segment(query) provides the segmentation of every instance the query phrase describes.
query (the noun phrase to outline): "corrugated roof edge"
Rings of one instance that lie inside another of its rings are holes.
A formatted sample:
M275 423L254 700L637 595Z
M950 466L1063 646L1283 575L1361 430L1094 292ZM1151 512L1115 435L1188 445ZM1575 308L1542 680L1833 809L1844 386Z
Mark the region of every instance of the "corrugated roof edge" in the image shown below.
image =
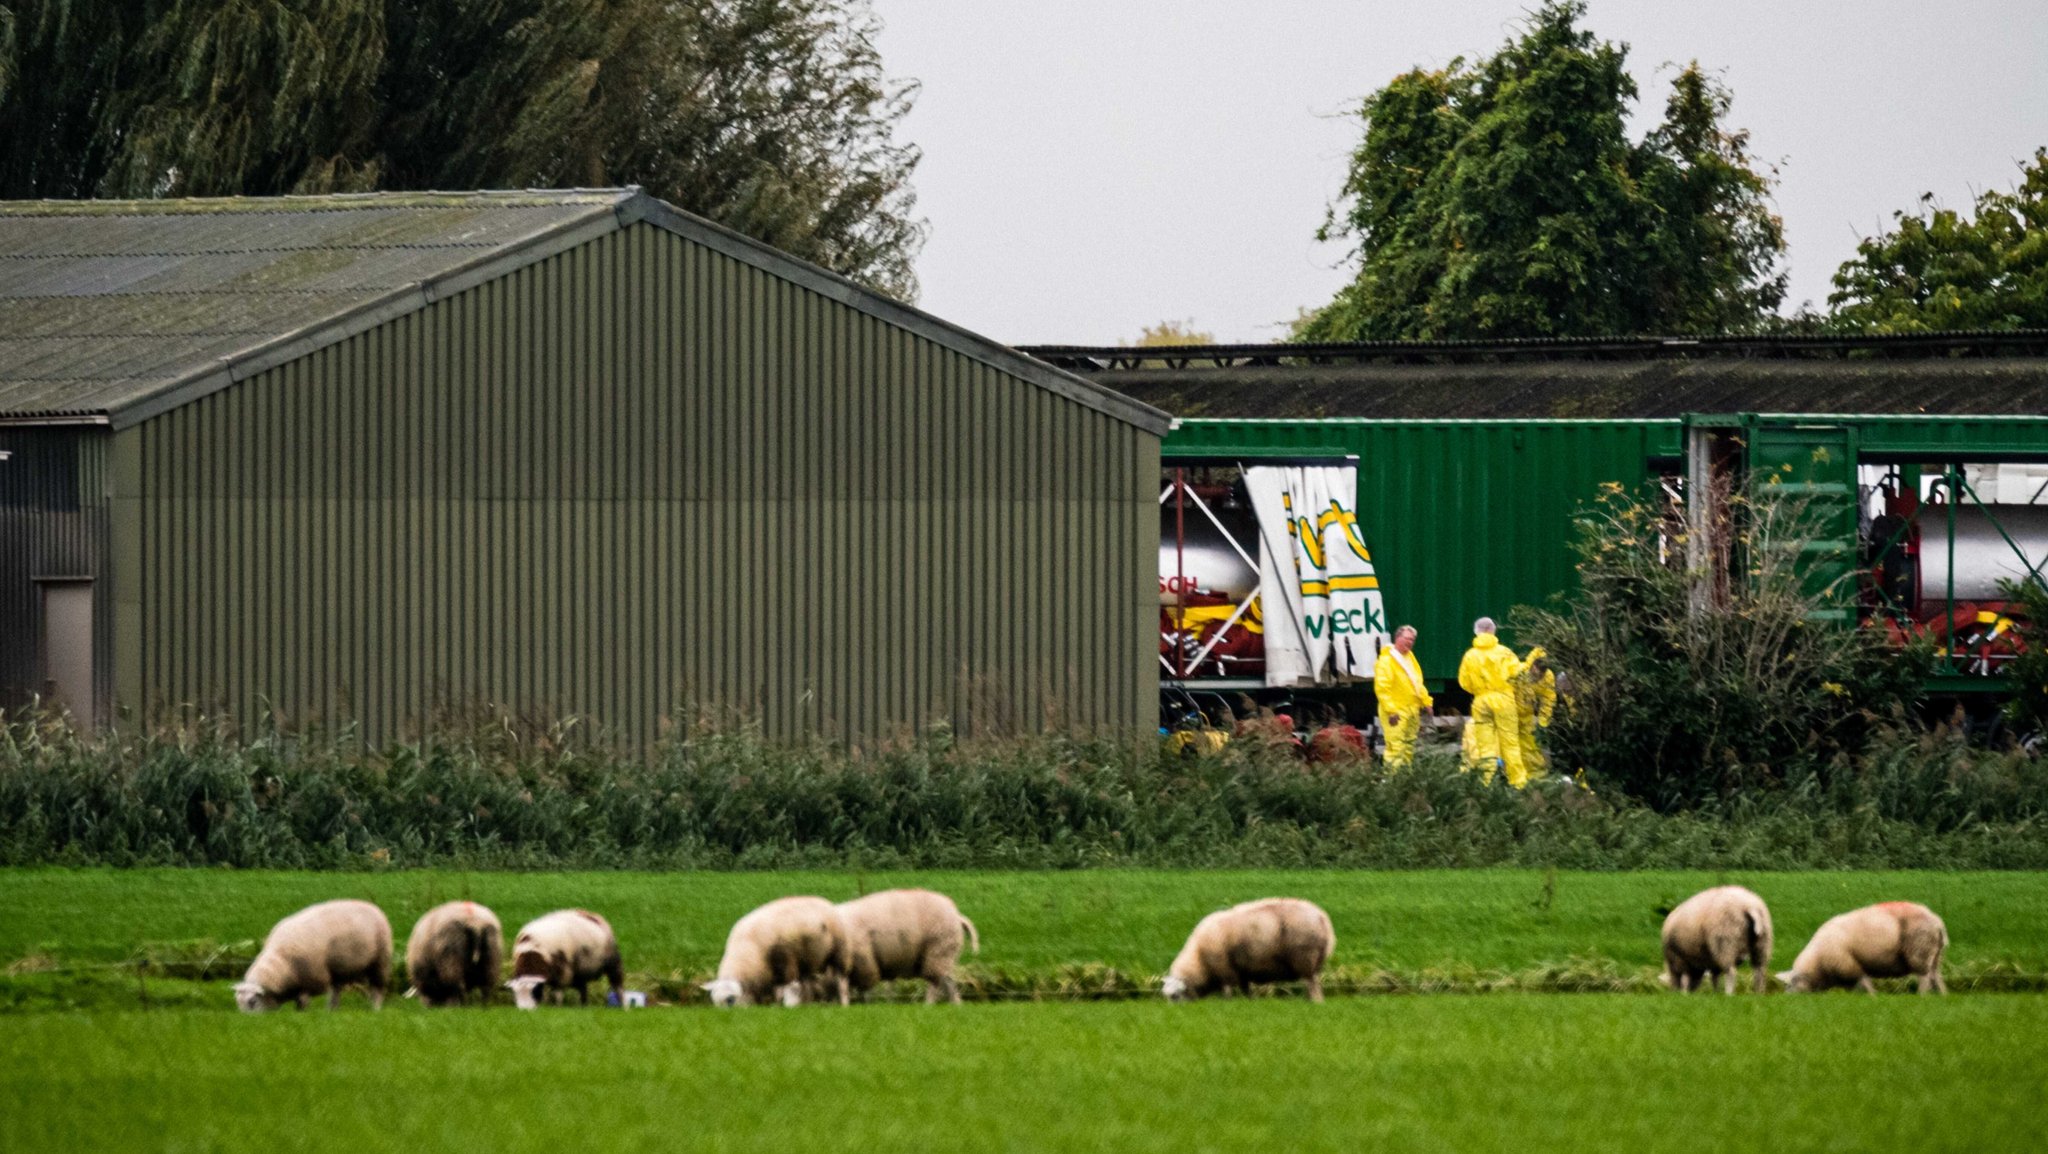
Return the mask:
M645 220L890 324L906 330L1066 398L1163 437L1174 421L1168 413L858 284L835 273L642 193L619 208L620 221Z
M1162 437L1173 425L1170 414L871 290L840 275L670 205L634 185L619 189L503 192L358 194L363 203L401 204L444 199L496 197L540 203L588 203L591 210L498 247L435 278L407 286L353 308L182 372L142 395L98 413L0 416L0 424L51 423L109 424L116 429L129 427L408 313L611 232L643 222L660 227L1109 416ZM15 209L63 211L64 202L16 202ZM289 203L294 198L233 198L247 205L257 201ZM175 211L144 202L144 211ZM339 196L308 197L331 203ZM92 210L119 211L112 204Z
M211 394L254 375L295 360L439 300L620 228L617 209L641 193L636 189L620 189L609 198L590 201L588 211L482 253L433 279L417 282L314 323L248 347L180 375L136 399L109 408L106 417L115 430L124 429Z

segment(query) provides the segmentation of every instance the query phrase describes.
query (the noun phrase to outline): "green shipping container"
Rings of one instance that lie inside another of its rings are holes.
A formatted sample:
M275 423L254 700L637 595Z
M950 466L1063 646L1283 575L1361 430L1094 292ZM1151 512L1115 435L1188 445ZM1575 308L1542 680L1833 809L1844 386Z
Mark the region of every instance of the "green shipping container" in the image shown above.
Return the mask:
M1679 468L1682 423L1674 420L1181 420L1165 442L1161 462L1167 467L1199 461L1256 463L1260 458L1356 457L1359 519L1379 577L1390 626L1414 624L1420 632L1417 651L1427 678L1437 687L1452 683L1476 616L1504 618L1515 604L1539 603L1576 582L1571 542L1573 512L1611 482L1634 488Z

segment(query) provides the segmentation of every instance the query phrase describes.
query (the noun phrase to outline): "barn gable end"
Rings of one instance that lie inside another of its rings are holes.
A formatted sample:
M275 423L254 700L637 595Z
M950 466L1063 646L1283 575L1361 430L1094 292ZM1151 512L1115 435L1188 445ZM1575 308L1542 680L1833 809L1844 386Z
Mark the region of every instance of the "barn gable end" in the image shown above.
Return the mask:
M107 703L150 710L186 705L356 719L371 736L395 735L439 708L491 703L547 715L582 714L640 741L692 707L725 708L777 735L879 736L944 721L965 729L1148 728L1153 715L1157 457L1164 416L642 197L628 196L586 219L561 219L519 255L477 253L439 280L389 288L322 328L258 335L236 360L109 391L65 411L108 445Z

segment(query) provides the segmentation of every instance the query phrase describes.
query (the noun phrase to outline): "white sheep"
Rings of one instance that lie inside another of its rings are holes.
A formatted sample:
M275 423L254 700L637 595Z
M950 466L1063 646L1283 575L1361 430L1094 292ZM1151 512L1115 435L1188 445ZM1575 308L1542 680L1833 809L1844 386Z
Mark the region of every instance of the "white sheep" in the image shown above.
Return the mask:
M1939 967L1950 940L1942 920L1923 904L1893 900L1838 915L1822 925L1795 960L1793 968L1778 975L1790 992L1816 992L1849 985L1875 995L1874 977L1914 976L1918 993L1947 992Z
M850 1001L847 976L849 956L847 928L838 908L821 897L787 897L767 903L741 918L732 928L714 981L701 985L715 1005L723 1007L765 1003L772 994L791 1007L803 1002L805 983L814 979L835 990L842 1006Z
M1170 1000L1179 1001L1234 989L1248 995L1251 984L1304 980L1311 1002L1323 1001L1320 974L1334 947L1334 931L1328 915L1314 903L1294 898L1270 898L1246 903L1208 915L1196 926L1163 981L1163 992Z
M528 923L519 932L513 946L513 976L506 984L520 1009L534 1009L549 995L557 1006L565 1002L567 989L575 988L583 1005L589 1005L588 985L600 976L608 978L612 992L623 996L624 977L621 957L612 927L603 917L583 909L553 911Z
M978 932L950 898L928 890L906 889L877 892L839 905L849 939L848 979L853 990L863 994L882 981L916 977L927 981L926 1003L934 1003L942 996L955 1005L961 1000L953 973L966 938L971 936L976 954L980 951Z
M502 925L494 913L484 906L469 901L451 901L430 909L416 923L407 941L406 960L411 987L407 995L417 994L425 1005L463 1005L472 990L487 1002L498 979L503 957Z
M263 1012L291 1000L303 1011L315 994L328 994L330 1010L338 1006L342 987L360 982L366 985L373 1010L381 1007L392 969L392 933L387 918L377 906L360 900L336 900L313 905L279 921L266 938L262 950L233 990L238 1006L245 1012Z
M1683 992L1691 992L1707 980L1718 980L1725 994L1735 993L1738 964L1745 959L1751 964L1755 991L1762 994L1768 988L1768 966L1773 947L1773 931L1768 907L1758 895L1742 886L1723 886L1702 891L1672 909L1662 925L1662 947L1666 966L1661 981Z

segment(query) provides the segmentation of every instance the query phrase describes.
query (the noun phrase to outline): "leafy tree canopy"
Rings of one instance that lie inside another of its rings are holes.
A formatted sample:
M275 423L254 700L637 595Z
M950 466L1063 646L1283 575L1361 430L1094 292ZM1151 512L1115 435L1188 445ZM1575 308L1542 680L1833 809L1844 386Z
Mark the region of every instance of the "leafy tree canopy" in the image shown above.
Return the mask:
M1300 340L1508 338L1654 332L1727 332L1766 324L1784 293L1782 226L1768 205L1773 176L1752 162L1746 133L1724 128L1731 95L1694 63L1677 73L1660 124L1639 142L1628 139L1624 116L1638 89L1625 68L1627 49L1580 28L1581 0L1552 0L1492 58L1403 74L1363 102L1364 138L1352 156L1347 182L1319 237L1352 242L1357 278L1294 330Z
M873 41L877 25L866 0L30 0L0 3L0 198L135 197L636 184L687 209L907 300L917 292L912 263L925 235L909 181L920 154L893 138L916 87L886 79Z
M1933 204L1933 194L1924 195L1925 215L1895 214L1895 230L1860 242L1857 256L1839 267L1830 297L1832 327L1870 333L1904 333L1954 329L1999 329L2048 327L2048 148L2042 148L2022 167L2022 179L2016 189L1986 191L1977 198L1972 219Z
M1138 339L1130 343L1137 347L1157 347L1211 345L1216 341L1212 332L1196 328L1193 319L1184 320L1166 319L1155 325L1144 326Z

